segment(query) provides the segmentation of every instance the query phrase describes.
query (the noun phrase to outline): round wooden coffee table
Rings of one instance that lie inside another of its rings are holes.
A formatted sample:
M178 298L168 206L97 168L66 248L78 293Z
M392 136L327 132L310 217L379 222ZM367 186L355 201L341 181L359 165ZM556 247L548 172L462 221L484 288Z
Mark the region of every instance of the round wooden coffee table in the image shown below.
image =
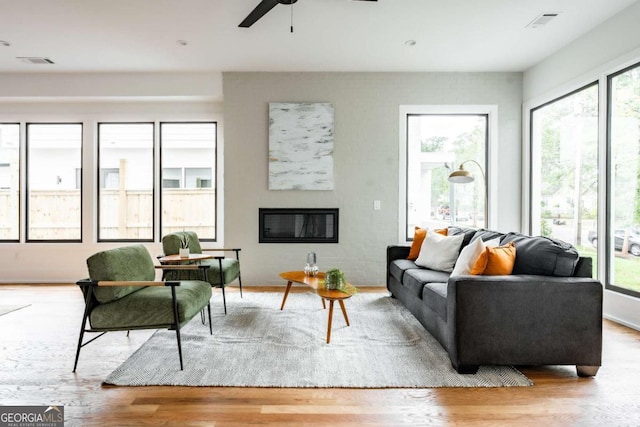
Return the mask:
M289 293L293 283L305 284L314 290L321 299L324 308L326 309L325 300L329 301L328 325L327 330L327 336L326 343L330 344L331 335L333 312L334 302L338 301L347 326L351 326L350 325L344 302L344 300L350 298L351 295L338 290L333 290L327 289L324 280L324 273L320 273L316 276L312 277L305 275L304 271L291 271L280 273L280 277L288 281L281 305L281 310L283 310Z

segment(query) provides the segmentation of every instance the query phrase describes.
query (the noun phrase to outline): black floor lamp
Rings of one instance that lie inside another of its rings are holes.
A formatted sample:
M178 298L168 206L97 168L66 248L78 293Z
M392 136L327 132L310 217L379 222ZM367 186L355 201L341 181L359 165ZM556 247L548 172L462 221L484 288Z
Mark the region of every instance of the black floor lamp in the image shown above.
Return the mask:
M483 181L484 209L484 221L486 226L488 219L488 201L485 175L482 166L476 161L472 159L469 159L464 161L460 164L459 169L452 172L451 173L448 178L448 181L454 184L459 184L470 183L475 181L475 177L468 170L464 169L464 164L470 162L475 164L479 168Z

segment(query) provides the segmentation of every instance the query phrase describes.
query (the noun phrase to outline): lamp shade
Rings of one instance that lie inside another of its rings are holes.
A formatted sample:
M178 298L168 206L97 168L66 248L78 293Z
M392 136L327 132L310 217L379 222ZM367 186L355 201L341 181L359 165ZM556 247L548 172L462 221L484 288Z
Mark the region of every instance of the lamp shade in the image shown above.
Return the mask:
M451 173L448 178L449 182L456 183L469 183L475 180L472 174L468 171L460 167L461 168Z

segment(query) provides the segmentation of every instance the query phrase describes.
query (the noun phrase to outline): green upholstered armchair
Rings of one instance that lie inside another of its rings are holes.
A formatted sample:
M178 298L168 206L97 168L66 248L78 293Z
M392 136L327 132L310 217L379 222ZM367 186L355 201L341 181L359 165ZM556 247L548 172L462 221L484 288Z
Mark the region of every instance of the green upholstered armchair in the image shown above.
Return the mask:
M162 238L163 250L165 256L178 254L181 248L188 248L190 254L201 254L208 251L221 253L228 252L235 252L235 258L227 258L224 256L213 256L212 259L205 259L198 262L202 265L209 265L208 280L212 287L219 287L222 291L224 310L225 314L227 313L226 304L225 287L227 286L237 278L240 290L240 295L242 298L242 286L240 268L239 253L241 249L202 249L199 239L196 233L191 231L185 231L181 232L176 232L166 235ZM174 272L166 272L165 279L182 280L193 278L194 272L184 271L178 271Z
M166 328L176 331L181 371L183 368L180 329L196 315L201 312L204 320L204 308L208 308L210 333L212 334L210 303L212 293L210 284L203 280L167 281L155 281L156 268L169 269L179 268L196 270L205 280L207 266L155 266L153 260L145 247L141 245L136 245L98 252L87 259L89 278L77 282L85 296L85 306L73 371L76 371L81 348L110 331L127 331L139 329L155 329ZM101 334L83 343L85 332L95 332Z

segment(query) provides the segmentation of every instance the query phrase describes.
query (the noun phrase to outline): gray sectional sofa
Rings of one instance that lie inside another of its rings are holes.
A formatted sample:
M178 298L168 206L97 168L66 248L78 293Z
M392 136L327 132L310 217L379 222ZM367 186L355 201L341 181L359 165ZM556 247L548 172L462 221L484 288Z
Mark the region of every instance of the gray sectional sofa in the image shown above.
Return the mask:
M449 235L465 234L461 248L478 237L486 241L499 237L501 246L513 241L517 249L513 274L506 276L463 276L451 277L450 273L425 269L406 259L410 246L391 245L387 249L387 288L421 323L440 343L448 353L454 368L460 373L475 373L480 365L576 365L578 376L595 376L601 363L602 343L602 307L603 289L601 283L593 279L591 258L580 257L573 246L556 240L513 233L504 234L495 231L448 227Z

